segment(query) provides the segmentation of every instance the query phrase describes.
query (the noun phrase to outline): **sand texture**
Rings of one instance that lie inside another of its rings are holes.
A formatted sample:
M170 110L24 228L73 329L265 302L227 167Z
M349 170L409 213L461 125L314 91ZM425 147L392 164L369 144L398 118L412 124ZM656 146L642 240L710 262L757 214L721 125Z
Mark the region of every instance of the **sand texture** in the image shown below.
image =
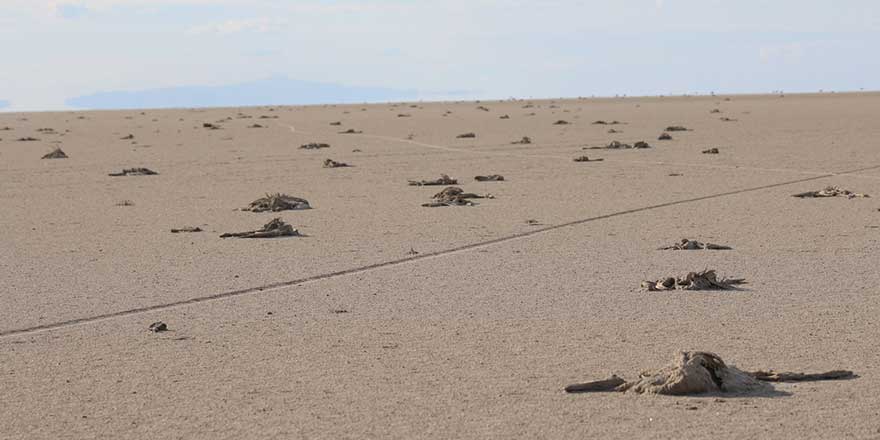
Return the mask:
M363 438L880 438L880 269L880 126L877 122L880 93L767 96L685 97L41 113L0 113L0 179L0 439L112 438L116 439ZM708 351L747 371L819 372L851 369L858 376L847 380L772 383L773 392L676 396L617 393L566 394L565 385L658 368L680 351ZM748 282L727 290L642 290L640 282L706 271ZM223 240L221 233L253 231L277 218L297 235ZM258 198L283 194L308 203L293 208L245 210ZM732 248L724 250L663 251L684 237ZM869 197L791 197L831 186ZM449 186L477 196L463 206L435 196ZM410 185L444 175L456 185ZM64 149L65 160L40 159L55 148ZM158 174L109 176L141 167ZM326 158L353 166L325 169ZM604 148L613 142L650 148ZM503 181L479 181L486 175L504 175ZM572 161L588 152L590 164ZM149 331L159 321L167 331ZM656 140L666 130L673 139Z

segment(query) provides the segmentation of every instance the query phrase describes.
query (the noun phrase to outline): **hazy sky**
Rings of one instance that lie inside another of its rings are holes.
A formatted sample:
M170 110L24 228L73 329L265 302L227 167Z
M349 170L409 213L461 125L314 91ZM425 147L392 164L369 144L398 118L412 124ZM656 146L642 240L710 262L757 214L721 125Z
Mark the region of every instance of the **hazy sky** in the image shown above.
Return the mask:
M274 78L418 92L416 98L485 98L663 94L694 92L746 92L880 89L880 1L874 0L426 0L54 0L0 0L0 101L10 101L7 110L65 109L67 99L108 91L140 91L181 86L226 86Z

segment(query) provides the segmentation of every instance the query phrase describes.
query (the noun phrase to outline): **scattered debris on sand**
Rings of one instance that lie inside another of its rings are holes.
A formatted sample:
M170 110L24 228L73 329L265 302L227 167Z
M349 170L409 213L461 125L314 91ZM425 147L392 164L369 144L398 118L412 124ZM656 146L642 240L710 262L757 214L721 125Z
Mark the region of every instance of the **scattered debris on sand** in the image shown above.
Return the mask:
M191 227L188 226L179 228L174 228L170 229L171 233L189 233L202 232L203 230L199 227Z
M40 133L53 134L55 134L56 133L54 129L52 128L38 128L36 131Z
M427 180L415 181L411 180L407 182L411 186L421 186L444 185L453 185L458 183L457 179L450 178L447 174L441 174L440 178L432 180Z
M669 246L658 248L658 250L727 250L731 250L732 247L710 243L705 243L694 240L690 240L684 237L679 243Z
M134 203L130 200L121 200L114 205L122 207L134 206Z
M532 142L531 138L527 136L523 136L520 140L511 142L511 144L523 144L521 145L527 144L531 144Z
M501 175L493 174L495 175L484 175L486 176L480 175L476 176L473 178L477 181L483 182L492 181L503 181L505 180L503 176Z
M665 129L666 133L667 132L689 131L689 129L683 126L670 126Z
M218 125L211 123L203 123L203 128L206 128L212 130L217 130L222 128Z
M56 147L51 151L42 156L41 159L64 159L68 158L67 154L59 147Z
M727 117L721 117L720 120L724 122L735 122L739 120Z
M334 126L341 126L342 124L342 122L340 121L332 121L334 122L330 122L329 125Z
M711 115L712 114L722 113L721 112L721 110L717 108L710 110Z
M334 161L334 160L328 158L324 160L323 167L326 168L335 168L346 167L350 167L350 165L346 163Z
M671 135L669 133L663 132L658 138L658 140L671 140L673 139Z
M408 255L418 255L419 253L418 251L414 250L415 249L411 247L411 249L405 254Z
M566 125L570 124L568 121L564 120L557 120L557 121L552 124L555 125Z
M360 134L364 132L357 130L353 129L349 129L344 131L339 132L339 134Z
M536 219L527 219L525 222L525 224L532 226L540 225L541 223Z
M506 114L499 116L499 119L510 119L510 116Z
M433 196L433 201L431 202L422 204L421 206L426 207L459 206L472 206L475 204L470 199L488 198L491 199L495 197L490 194L484 195L479 195L472 193L465 193L461 188L449 186Z
M329 144L325 143L317 143L314 142L310 143L304 144L299 147L301 149L316 149L329 148L330 146Z
M641 394L653 394L683 396L710 393L729 393L740 394L773 392L773 386L767 382L802 381L834 380L849 379L857 377L851 370L836 370L822 373L812 374L764 371L751 372L743 371L733 366L728 366L717 354L694 351L678 353L672 362L659 370L642 372L636 381L626 381L615 375L608 379L565 386L565 391L569 393L592 392L631 392Z
M411 114L401 113L396 116L399 118L404 118L411 117Z
M598 120L591 123L594 125L616 125L621 124L621 122L616 120L611 121L609 122L602 120Z
M266 211L277 212L287 210L299 210L310 209L311 207L308 201L304 199L279 193L269 194L250 203L247 207L241 210L253 212L268 212Z
M262 115L258 117L260 118L258 119L277 119L280 118L276 115L268 116L270 115ZM272 111L274 110L269 110Z
M163 332L168 331L167 323L166 325L163 321L159 321L152 323L148 328L149 331L155 333Z
M135 176L154 175L158 175L158 173L150 169L141 167L132 168L124 169L120 172L107 174L110 176Z
M133 134L129 134L121 138L119 139L121 140L132 140L134 139L134 135Z
M834 197L845 197L849 199L856 198L866 198L870 197L868 194L856 193L834 186L829 186L821 190L815 191L810 191L802 193L794 194L793 197L802 198L811 198Z
M253 129L258 128L266 128L262 125L258 124L254 124L247 127Z
M631 145L627 144L614 140L605 146L593 147L585 147L582 149L639 149L650 148L650 146L647 142L639 141Z
M612 128L607 131L608 134L616 134L623 133L623 131L621 130L617 130L613 128Z
M275 218L266 224L260 229L256 230L236 233L225 233L220 236L220 238L227 238L231 237L238 238L270 238L290 236L300 236L299 232L290 225L279 218Z
M486 107L481 105L481 106L476 107L477 109L482 111L489 112L490 110L490 109Z
M702 154L719 154L719 149L714 147L702 151Z
M714 270L705 270L700 272L691 272L682 278L667 277L656 281L643 281L640 286L647 291L690 290L736 290L734 286L745 283L745 279L718 279Z
M465 138L476 138L476 134L472 132L468 132L470 133L465 133L457 135L456 138L462 139Z
M591 159L587 156L583 156L576 157L572 160L575 162L594 162L603 161L604 159L605 158Z
M27 137L18 138L17 141L22 142L30 142L39 141L40 139L29 136Z
M356 149L358 148L352 150L353 153L359 153L363 151L360 149Z

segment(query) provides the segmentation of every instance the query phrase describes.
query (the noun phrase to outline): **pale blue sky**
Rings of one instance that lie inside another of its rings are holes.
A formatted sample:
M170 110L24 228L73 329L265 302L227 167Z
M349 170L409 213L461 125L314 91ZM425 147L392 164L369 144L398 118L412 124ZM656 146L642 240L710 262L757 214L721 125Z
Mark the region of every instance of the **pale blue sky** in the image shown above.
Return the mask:
M351 100L538 97L703 93L880 89L880 2L873 0L542 0L411 0L0 0L0 99L11 102L5 110L42 110L92 106L216 105L218 101L204 102L206 95L241 105L243 98L272 96L289 103ZM316 91L300 99L303 88Z

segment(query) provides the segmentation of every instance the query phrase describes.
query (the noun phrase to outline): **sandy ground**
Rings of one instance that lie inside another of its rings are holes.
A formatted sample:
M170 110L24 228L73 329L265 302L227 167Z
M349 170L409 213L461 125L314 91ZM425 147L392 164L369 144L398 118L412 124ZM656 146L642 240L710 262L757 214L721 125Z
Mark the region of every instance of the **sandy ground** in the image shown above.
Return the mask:
M710 436L717 438L880 438L880 296L880 205L879 94L649 98L538 101L441 103L189 110L0 114L0 377L0 438L660 438ZM855 380L778 385L776 396L655 397L617 394L565 395L563 385L617 374L627 377L664 364L679 350L711 350L741 368L805 371L852 369L860 376ZM639 290L639 282L707 268L749 280L743 291L646 293ZM406 180L436 178L443 172L457 179L465 191L495 195L472 207L422 208L441 187L411 187ZM274 214L237 211L268 191L307 198L315 209ZM257 228L276 215L295 226L304 237L262 240L220 239L220 233ZM836 185L876 198L796 199L790 194ZM734 246L733 251L658 251L684 237ZM651 149L618 151L581 149L614 141L649 141ZM111 177L106 174L130 167L150 167L159 176ZM672 141L655 140L668 125L683 125L693 130L672 133ZM40 160L54 145L62 147L70 159ZM477 174L503 174L506 182L474 182ZM325 157L350 163L350 168L322 169ZM170 228L199 225L205 232L172 235ZM171 330L153 335L146 328L159 319ZM330 149L299 150L306 142L327 142ZM585 154L602 162L575 163L572 158ZM591 124L599 120L626 122L615 126ZM465 131L477 133L476 139L456 139ZM511 145L525 135L531 145ZM715 146L718 156L699 153ZM350 128L363 134L338 134Z

